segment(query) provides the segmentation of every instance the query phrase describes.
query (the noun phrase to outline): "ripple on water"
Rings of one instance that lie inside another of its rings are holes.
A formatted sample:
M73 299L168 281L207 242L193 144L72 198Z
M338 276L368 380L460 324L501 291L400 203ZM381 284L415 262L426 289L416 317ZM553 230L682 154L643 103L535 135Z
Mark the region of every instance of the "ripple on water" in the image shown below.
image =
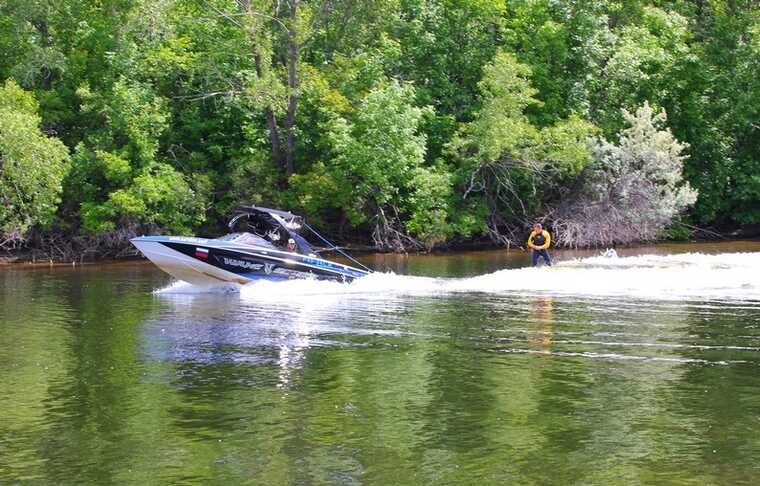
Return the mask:
M152 294L142 290L165 285L160 272L122 276L111 282L95 272L40 286L41 274L4 283L0 313L0 390L0 461L0 483L28 478L47 483L92 482L209 482L304 483L357 482L368 484L468 484L474 477L485 484L553 482L559 475L569 483L613 483L623 477L654 482L693 477L696 483L746 483L756 475L760 373L760 300L757 295L757 256L695 255L576 261L550 269L505 270L473 278L425 278L380 273L351 284L310 281L264 283L207 292L177 282Z

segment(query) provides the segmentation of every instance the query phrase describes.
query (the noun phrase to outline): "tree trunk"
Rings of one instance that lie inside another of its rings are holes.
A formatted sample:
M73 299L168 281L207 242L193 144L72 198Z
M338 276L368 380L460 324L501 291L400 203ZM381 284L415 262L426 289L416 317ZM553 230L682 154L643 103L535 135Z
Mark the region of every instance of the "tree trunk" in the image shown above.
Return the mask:
M298 87L297 67L297 63L299 52L296 35L296 28L298 0L289 0L290 22L287 35L288 39L288 86L290 91L287 111L285 131L286 129L285 173L287 177L293 174L295 169L293 157L295 145L295 120L298 97L297 91Z
M271 147L272 157L276 164L279 166L283 166L283 157L278 126L276 116L270 106L265 109ZM263 73L261 63L261 58L259 54L255 52L254 56L256 73L259 78L261 78Z
M48 48L52 45L52 41L50 35L47 23L45 19L39 19L31 22L32 26L36 29L40 37L42 45ZM52 83L53 71L46 65L41 67L42 85L42 89L45 91L52 91Z
M288 49L286 57L287 58L288 76L287 84L290 92L283 130L285 146L283 147L283 136L275 113L271 106L265 109L272 156L274 161L284 173L287 178L295 172L294 151L296 141L295 128L296 111L298 98L297 91L298 86L297 63L299 52L299 47L297 43L296 28L298 9L298 0L288 0L290 22L287 28ZM253 11L250 0L236 0L238 6L242 12L248 15L262 15ZM261 79L264 75L261 54L254 51L254 57L256 74ZM279 2L274 13L274 20L283 26L279 19Z

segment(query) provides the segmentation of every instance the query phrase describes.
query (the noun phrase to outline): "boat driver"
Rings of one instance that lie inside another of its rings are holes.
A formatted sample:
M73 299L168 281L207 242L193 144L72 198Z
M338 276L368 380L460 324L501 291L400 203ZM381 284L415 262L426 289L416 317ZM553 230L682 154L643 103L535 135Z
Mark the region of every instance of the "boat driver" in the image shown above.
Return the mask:
M290 238L287 243L287 245L286 247L288 252L297 252L295 240L292 238Z

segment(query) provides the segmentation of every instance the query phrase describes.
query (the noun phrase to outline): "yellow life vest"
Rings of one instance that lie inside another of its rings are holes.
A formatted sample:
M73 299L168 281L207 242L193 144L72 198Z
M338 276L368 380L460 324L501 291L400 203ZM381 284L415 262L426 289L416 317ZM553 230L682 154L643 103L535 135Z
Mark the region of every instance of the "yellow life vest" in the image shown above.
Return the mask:
M550 246L551 238L549 232L543 229L540 234L533 230L530 235L527 243L528 247L533 249L540 250L546 249ZM533 242L535 238L537 241ZM543 242L541 241L543 238Z

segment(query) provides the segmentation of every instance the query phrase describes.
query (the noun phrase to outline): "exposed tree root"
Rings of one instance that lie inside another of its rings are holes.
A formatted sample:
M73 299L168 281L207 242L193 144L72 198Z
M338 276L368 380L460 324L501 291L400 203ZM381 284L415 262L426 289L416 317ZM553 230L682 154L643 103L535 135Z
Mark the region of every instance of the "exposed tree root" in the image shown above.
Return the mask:
M138 250L130 243L130 239L137 235L133 228L123 228L97 235L76 235L62 231L52 232L34 232L25 240L16 239L13 246L0 246L0 250L7 254L18 253L24 255L24 259L33 261L74 262L91 261L101 259L115 259L139 256Z
M392 208L394 214L389 221L384 208L378 208L378 212L374 221L374 226L372 234L372 239L378 250L385 251L391 251L399 253L405 253L410 250L417 251L421 251L425 249L425 245L423 243L400 230L401 224L397 210Z

